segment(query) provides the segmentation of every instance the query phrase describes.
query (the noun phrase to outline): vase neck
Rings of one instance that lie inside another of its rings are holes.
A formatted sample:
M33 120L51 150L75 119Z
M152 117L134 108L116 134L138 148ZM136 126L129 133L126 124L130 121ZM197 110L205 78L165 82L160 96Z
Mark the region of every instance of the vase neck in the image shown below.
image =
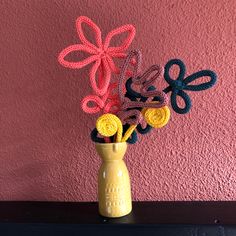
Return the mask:
M127 149L127 145L124 141L123 143L110 143L100 144L96 144L96 149L99 155L104 162L106 162L122 160L124 156Z

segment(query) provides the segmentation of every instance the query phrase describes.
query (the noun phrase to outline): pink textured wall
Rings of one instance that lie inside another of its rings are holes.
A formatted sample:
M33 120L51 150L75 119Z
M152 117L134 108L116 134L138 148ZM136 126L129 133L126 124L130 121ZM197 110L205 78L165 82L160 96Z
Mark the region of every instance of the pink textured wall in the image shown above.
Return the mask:
M2 0L1 5L0 22L1 26L0 51L0 200L55 200L88 201L96 200L96 178L100 161L89 138L90 130L94 127L95 117L82 113L79 104L83 96L88 93L88 68L78 71L64 68L57 63L58 53L67 46L79 42L75 27L75 21L78 16L85 15L91 18L103 29L104 35L112 29L129 22L136 26L137 32L132 48L142 49L144 59L143 68L155 63L165 64L169 59L177 57L185 61L189 74L201 69L212 69L218 73L218 83L213 89L190 95L193 101L191 113L183 116L172 113L171 121L168 126L139 139L141 145L130 146L126 158L132 181L133 200L219 200L236 198L235 112L235 89L236 45L235 41L236 1L174 0L150 1L84 0L52 1L24 0L20 1L10 0Z

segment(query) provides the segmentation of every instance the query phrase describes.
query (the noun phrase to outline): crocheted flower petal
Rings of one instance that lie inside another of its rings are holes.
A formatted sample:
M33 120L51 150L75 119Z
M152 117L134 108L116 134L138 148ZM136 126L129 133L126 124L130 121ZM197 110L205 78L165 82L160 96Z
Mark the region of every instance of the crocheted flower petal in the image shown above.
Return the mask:
M208 70L202 70L200 71L195 73L189 76L184 79L184 83L186 84L185 89L186 90L196 91L200 91L208 89L214 85L216 83L217 77L214 71ZM206 82L200 82L202 78L205 79L203 78L208 77L211 79ZM198 81L198 84L188 84L194 81Z
M135 35L135 27L132 25L125 25L111 31L107 36L104 43L104 50L106 50L109 52L122 52L126 51L132 42ZM109 47L110 45L110 43L113 37L127 32L128 33L127 37L125 39L121 44L121 45L114 47Z
M84 45L88 46L96 50L97 48L96 46L87 39L85 35L82 27L82 23L86 24L93 32L95 36L95 40L98 47L99 48L103 47L102 46L101 30L100 29L91 19L85 16L80 16L76 21L77 32L81 41L82 41Z
M154 83L163 73L163 68L161 66L157 65L153 65L149 67L142 75L137 78L133 78L133 83L137 85L143 85L143 88L140 90L146 91L152 85L154 85Z
M61 51L58 57L58 62L65 67L71 68L74 69L79 69L86 66L87 65L97 60L98 58L98 56L96 55L91 56L83 60L77 62L67 61L65 58L66 56L72 52L79 51L81 51L86 52L90 54L94 52L92 49L87 46L79 44L75 44L77 45L72 45L66 48Z
M89 95L85 97L84 98L81 103L81 106L84 112L92 114L99 112L104 106L104 102L99 97L95 95Z
M176 113L183 114L185 114L189 112L191 108L191 100L187 93L186 93L182 90L174 90L171 94L171 105L173 109ZM183 100L184 106L185 107L180 107L178 104L177 97L179 97Z
M149 88L154 85L156 81L163 73L163 69L161 66L157 65L152 65L149 69L144 72L142 76L140 76L137 78L133 78L133 83L141 86L140 91L141 95L144 97L151 97L160 96L157 94L160 94L156 89L154 90L150 90ZM162 91L161 94L166 95L163 92Z
M125 58L127 55L127 53L121 52L110 52L109 55L116 58Z
M92 88L97 95L99 96L103 96L107 92L111 77L111 72L106 60L100 59L101 60L97 60L91 69L90 74L90 80ZM98 80L98 84L96 80L96 75L99 69L103 70L102 71L103 78L100 77L99 82ZM100 67L102 68L99 68Z

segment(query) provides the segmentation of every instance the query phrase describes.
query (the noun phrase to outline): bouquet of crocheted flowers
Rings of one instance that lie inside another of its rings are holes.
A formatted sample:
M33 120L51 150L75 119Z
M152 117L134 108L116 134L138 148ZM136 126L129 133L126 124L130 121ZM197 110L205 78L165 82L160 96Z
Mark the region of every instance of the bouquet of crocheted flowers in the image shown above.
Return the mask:
M133 40L135 35L135 26L128 24L115 29L108 33L103 41L100 29L92 20L84 16L80 16L76 22L77 32L81 43L69 46L60 53L58 59L59 63L65 67L76 69L80 69L86 66L90 66L89 76L91 88L91 94L86 95L82 100L81 105L84 112L92 114L99 114L95 127L91 133L91 139L95 142L103 143L116 142L122 142L135 143L137 140L137 134L146 134L153 128L157 129L166 125L170 118L170 106L177 114L184 114L190 111L191 105L191 100L186 91L198 91L205 90L211 87L215 84L217 77L213 71L209 70L202 70L185 77L186 69L185 65L180 59L171 59L163 68L158 65L152 65L141 73L141 54L139 50L127 51ZM82 61L72 62L65 59L68 54L76 51L88 53L90 56ZM94 32L96 45L86 38L81 24L86 24ZM124 33L128 35L119 46L110 46L111 41L114 37ZM157 80L163 79L167 82L168 86L160 92L155 86ZM170 74L170 70L174 65L180 69L177 78L173 79ZM208 77L209 81L202 83L190 83L202 77ZM115 64L116 60L124 60L122 68L120 68ZM180 107L178 103L178 96L184 101L184 107ZM168 94L170 94L170 103L169 101Z

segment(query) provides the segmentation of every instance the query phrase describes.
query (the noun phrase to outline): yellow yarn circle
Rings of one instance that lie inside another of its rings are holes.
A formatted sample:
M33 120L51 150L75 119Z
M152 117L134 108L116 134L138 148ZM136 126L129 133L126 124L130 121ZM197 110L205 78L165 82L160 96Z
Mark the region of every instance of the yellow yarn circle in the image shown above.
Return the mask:
M118 117L112 114L108 113L99 117L96 122L96 127L98 132L102 135L106 137L110 137L116 134L117 132L117 142L120 142L122 137L122 130L123 128L122 123Z
M146 109L142 112L144 116L145 121L151 126L155 128L160 128L166 125L168 122L170 118L170 110L167 105L163 107L159 108L150 108Z

